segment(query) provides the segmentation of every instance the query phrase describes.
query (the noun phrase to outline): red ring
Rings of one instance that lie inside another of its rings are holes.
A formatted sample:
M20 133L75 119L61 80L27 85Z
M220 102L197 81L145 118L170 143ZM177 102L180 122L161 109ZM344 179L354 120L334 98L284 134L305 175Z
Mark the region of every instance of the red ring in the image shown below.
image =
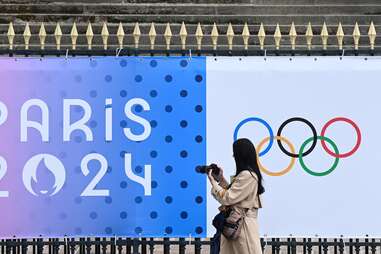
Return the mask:
M347 123L348 123L354 127L357 135L357 140L355 145L353 149L346 153L338 154L336 154L330 150L329 149L326 144L323 138L321 141L322 146L327 153L336 158L343 158L351 156L352 154L356 152L360 145L361 141L361 133L359 127L351 120L347 118L341 117L336 117L327 122L323 127L321 132L321 136L325 137L324 136L325 133L327 128L333 123L339 121L343 121Z

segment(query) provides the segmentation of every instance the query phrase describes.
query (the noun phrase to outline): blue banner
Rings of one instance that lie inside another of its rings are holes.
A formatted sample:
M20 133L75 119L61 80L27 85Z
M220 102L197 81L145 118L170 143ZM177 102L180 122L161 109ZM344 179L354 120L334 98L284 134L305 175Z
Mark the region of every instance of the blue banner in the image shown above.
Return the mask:
M183 237L187 236L204 237L206 233L206 177L195 172L196 165L206 164L206 62L204 57L194 57L190 59L183 57L102 57L98 58L46 59L0 59L2 81L0 85L0 173L0 237L21 237L100 236Z

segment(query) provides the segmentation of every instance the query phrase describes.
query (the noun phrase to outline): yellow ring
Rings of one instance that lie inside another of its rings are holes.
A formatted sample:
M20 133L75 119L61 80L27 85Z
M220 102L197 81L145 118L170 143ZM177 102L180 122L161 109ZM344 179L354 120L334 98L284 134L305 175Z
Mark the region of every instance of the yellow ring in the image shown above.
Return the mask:
M268 175L273 176L281 176L289 172L292 168L295 162L295 159L297 158L291 157L291 160L288 166L280 171L278 172L272 172L267 169L260 163L259 156L259 150L260 152L262 148L265 143L269 141L271 137L266 137L259 143L256 150L257 150L257 160L259 168L262 172ZM281 136L273 136L274 139L282 141L287 144L291 151L291 153L295 153L295 149L291 142L285 138Z

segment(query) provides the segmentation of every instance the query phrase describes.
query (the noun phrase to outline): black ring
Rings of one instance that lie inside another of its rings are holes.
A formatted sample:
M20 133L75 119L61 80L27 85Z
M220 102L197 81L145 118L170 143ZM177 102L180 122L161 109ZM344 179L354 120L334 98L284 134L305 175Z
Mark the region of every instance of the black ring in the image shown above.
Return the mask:
M317 137L317 133L315 128L312 124L312 123L305 119L300 117L294 117L287 120L281 124L277 132L277 136L281 136L281 133L283 129L288 123L296 121L302 122L306 124L311 128L313 135L313 141L311 147L306 151L302 154L302 158L303 157L311 153L314 149L317 143L318 138ZM299 156L299 154L295 154L288 151L284 148L280 139L278 139L277 142L279 147L282 151L282 152L291 157L298 158Z

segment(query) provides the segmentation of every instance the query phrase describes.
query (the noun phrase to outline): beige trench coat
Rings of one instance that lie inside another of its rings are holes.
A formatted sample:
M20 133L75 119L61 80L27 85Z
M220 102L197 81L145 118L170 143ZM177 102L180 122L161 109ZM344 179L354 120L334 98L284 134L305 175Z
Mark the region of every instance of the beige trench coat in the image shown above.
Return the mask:
M224 179L218 183L216 181L212 182L212 188L211 192L214 198L221 204L220 210L223 209L227 206L232 206L234 209L242 212L243 208L249 208L243 220L242 230L238 239L232 240L228 240L222 234L221 237L220 254L262 254L257 220L258 208L261 208L260 198L256 195L258 187L257 177L255 173L244 170L233 180L231 187L227 190L227 181Z

